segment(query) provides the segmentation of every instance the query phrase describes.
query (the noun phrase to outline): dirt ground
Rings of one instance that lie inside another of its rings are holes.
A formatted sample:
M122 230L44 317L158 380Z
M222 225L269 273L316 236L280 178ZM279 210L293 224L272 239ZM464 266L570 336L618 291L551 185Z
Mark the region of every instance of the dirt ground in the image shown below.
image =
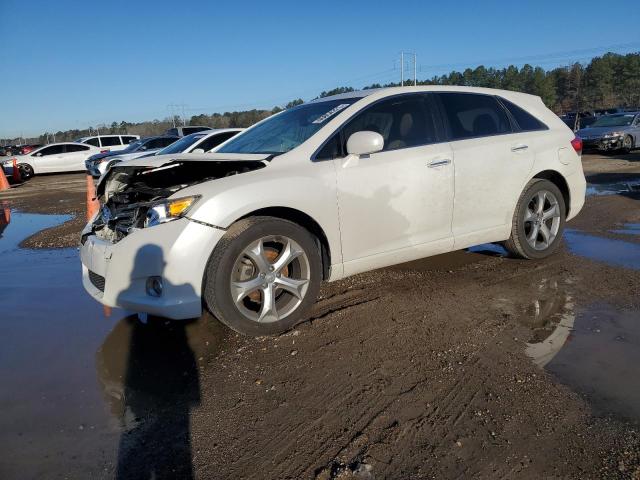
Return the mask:
M207 317L219 340L201 355L193 345L175 356L181 367L177 374L153 372L166 389L140 387L148 396L144 403L129 405L139 423L122 435L118 463L128 466L122 478L145 478L150 464L174 478L285 478L349 479L462 478L508 479L513 478L640 479L640 421L634 400L640 381L637 364L631 366L630 376L600 360L615 356L617 345L638 352L637 338L628 332L598 342L598 350L579 351L563 363L585 375L587 386L540 357L528 355L532 345L557 330L567 318L573 318L569 336L553 348L556 359L606 327L606 315L640 325L640 262L620 249L619 262L597 258L602 252L616 256L616 246L640 247L640 237L619 232L627 224L640 224L640 191L628 186L640 178L640 152L622 156L585 155L582 162L590 185L623 185L617 194L589 196L582 214L567 226L572 229L561 252L542 262L510 259L490 247L448 254L356 276L324 286L312 318L291 332L277 337L247 338L234 334ZM72 213L75 219L30 237L21 244L25 249L76 246L84 222L85 176L77 174L35 178L0 197L16 210L38 213ZM592 356L611 385L602 390L588 387L599 372L586 366ZM615 243L590 251L580 242L589 235ZM175 327L177 341L184 341L184 327ZM106 478L121 467L106 466ZM610 396L620 386L620 397ZM141 339L138 348L150 348ZM179 392L167 395L167 387Z

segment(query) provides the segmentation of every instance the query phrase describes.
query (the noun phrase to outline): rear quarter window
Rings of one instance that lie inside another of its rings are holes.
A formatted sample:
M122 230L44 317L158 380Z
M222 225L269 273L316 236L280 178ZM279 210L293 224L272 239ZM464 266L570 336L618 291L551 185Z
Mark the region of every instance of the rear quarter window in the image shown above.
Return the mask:
M507 100L500 97L501 102L513 117L521 131L528 131L547 130L548 128L545 124L529 113L522 108Z

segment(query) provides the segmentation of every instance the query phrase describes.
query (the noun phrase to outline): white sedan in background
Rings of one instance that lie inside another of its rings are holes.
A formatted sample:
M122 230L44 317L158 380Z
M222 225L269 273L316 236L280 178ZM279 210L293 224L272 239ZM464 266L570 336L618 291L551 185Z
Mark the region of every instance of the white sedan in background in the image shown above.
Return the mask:
M22 176L24 180L36 174L82 171L85 170L85 162L88 157L97 153L100 153L100 149L91 145L72 142L64 142L45 145L27 154L13 157L3 162L3 166L6 172L12 172L12 168L13 160L16 160Z

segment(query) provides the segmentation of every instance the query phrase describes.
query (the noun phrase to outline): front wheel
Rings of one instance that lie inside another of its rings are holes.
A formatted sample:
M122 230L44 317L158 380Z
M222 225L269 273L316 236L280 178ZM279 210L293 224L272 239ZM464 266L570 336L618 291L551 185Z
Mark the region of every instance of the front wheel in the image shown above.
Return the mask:
M514 256L529 259L542 259L554 253L559 246L564 229L566 214L566 207L563 195L555 184L545 179L533 179L526 186L517 204L512 222L512 229L510 238L504 244L506 249Z
M18 164L18 169L19 167L20 174L23 180L26 180L34 176L34 171L32 167L30 165L26 164Z
M252 217L240 221L233 225L217 245L208 263L204 283L204 299L208 307L219 320L239 333L255 336L282 333L302 321L317 297L322 277L322 265L320 251L316 240L307 230L292 222L272 217Z
M630 135L626 135L623 140L622 147L622 149L621 149L624 153L628 153L632 151L633 147L633 139Z

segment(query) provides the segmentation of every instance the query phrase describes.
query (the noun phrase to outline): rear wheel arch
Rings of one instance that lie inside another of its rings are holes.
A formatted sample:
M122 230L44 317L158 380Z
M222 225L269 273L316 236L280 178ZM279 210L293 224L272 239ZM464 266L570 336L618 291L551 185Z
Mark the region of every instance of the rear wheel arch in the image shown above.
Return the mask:
M294 208L278 206L280 207L268 207L252 211L235 220L232 224L244 219L257 216L267 216L290 221L302 227L311 233L317 239L320 248L323 272L322 279L327 280L330 274L331 258L331 249L326 235L323 229L317 221L307 214Z
M568 184L566 180L563 175L558 172L554 170L545 170L538 173L531 178L534 179L544 179L549 181L555 185L559 189L562 194L564 201L566 210L565 215L569 217L570 201L570 192Z

